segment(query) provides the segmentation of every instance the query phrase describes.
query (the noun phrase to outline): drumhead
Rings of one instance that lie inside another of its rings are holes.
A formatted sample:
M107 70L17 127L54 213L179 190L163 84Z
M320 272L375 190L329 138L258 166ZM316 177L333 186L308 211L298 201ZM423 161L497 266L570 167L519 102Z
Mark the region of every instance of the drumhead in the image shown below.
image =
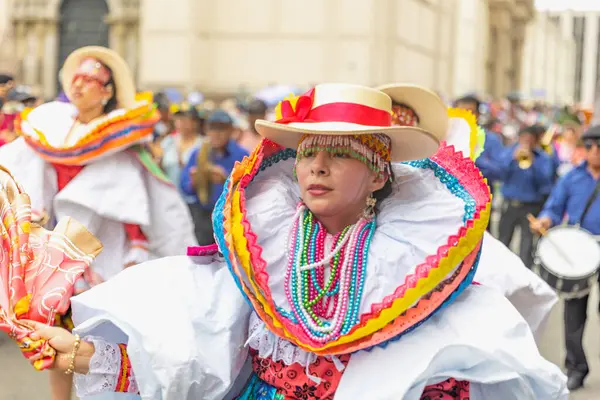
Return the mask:
M537 256L543 267L552 273L559 277L568 278L584 278L594 274L600 266L600 246L594 237L586 231L577 227L569 226L561 226L550 229L539 241L537 248Z

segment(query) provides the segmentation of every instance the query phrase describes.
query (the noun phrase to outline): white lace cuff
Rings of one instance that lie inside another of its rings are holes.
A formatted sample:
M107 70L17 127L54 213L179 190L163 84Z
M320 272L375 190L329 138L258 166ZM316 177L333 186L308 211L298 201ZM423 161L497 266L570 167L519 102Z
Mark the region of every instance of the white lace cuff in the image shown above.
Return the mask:
M78 397L83 397L95 395L105 392L115 392L119 375L121 371L121 353L118 345L107 342L99 338L93 337L85 337L82 340L92 343L96 349L91 359L88 374L76 374L74 379L76 391ZM132 373L129 379L129 386L126 393L138 393L138 388Z
M296 363L306 368L317 360L317 355L303 350L286 340L280 338L271 332L257 315L253 312L250 319L248 339L246 344L253 349L258 351L259 358L271 358L274 362L282 361L285 365L289 366Z

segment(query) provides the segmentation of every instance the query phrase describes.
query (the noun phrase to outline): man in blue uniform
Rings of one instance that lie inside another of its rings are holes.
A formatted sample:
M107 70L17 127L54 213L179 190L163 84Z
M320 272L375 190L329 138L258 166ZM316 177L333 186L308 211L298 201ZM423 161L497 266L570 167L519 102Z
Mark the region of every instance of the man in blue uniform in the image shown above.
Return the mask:
M510 246L515 229L519 225L521 233L520 257L527 267L531 267L533 263L533 234L530 230L527 218L528 214L538 215L543 206L543 202L553 179L553 164L550 157L539 145L539 137L545 130L542 126L534 125L522 129L519 134L519 141L515 144L506 148L501 156L500 163L503 184L502 193L504 198L502 215L499 226L499 239L505 246Z
M569 225L577 225L595 235L600 235L600 198L598 194L600 187L600 125L590 128L582 137L587 153L587 160L559 179L537 220L531 222L531 229L535 232L541 232L566 220ZM566 357L565 363L568 371L568 386L570 390L575 390L583 386L583 382L589 371L588 365L582 342L584 329L587 316L588 294L579 298L565 300L564 314Z

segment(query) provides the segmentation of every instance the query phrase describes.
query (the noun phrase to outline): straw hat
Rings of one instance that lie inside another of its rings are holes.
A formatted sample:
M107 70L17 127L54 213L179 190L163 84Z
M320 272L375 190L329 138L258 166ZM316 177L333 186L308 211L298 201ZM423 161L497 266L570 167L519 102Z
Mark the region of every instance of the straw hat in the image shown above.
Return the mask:
M78 49L71 53L67 58L62 69L61 80L64 92L69 96L73 77L85 58L91 57L96 59L111 69L117 97L118 107L128 109L135 107L136 102L135 98L136 94L136 89L129 67L122 57L112 50L98 46L86 46Z
M384 134L391 138L391 160L395 162L427 158L437 151L440 140L445 136L445 131L430 131L420 126L391 126L392 101L388 95L376 89L357 85L345 84L320 84L303 95L284 101L276 107L276 121L257 120L255 124L258 134L284 147L297 149L303 134L336 135Z
M436 93L419 86L410 84L386 84L376 88L390 96L393 102L406 105L413 109L413 110L419 118L419 127L431 133L440 140L444 140L448 129L449 121L447 107Z

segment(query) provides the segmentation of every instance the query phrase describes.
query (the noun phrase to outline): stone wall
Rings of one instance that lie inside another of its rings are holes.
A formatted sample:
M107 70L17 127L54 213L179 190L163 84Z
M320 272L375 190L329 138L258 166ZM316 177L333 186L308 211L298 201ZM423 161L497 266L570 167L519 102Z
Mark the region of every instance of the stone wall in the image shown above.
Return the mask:
M533 14L532 0L181 0L107 0L110 11L104 22L110 25L110 45L125 57L135 73L140 90L173 87L219 94L236 92L242 85L251 90L271 84L289 84L304 87L323 81L340 81L371 85L397 81L410 82L427 86L447 96L454 96L473 91L501 96L518 88L520 81L522 50L526 24ZM56 89L59 10L61 0L19 0L10 7L10 17L0 13L0 27L7 26L14 39L13 54L0 56L0 62L11 62L18 76L24 83L39 86L46 96L53 95ZM0 6L11 0L0 0Z

